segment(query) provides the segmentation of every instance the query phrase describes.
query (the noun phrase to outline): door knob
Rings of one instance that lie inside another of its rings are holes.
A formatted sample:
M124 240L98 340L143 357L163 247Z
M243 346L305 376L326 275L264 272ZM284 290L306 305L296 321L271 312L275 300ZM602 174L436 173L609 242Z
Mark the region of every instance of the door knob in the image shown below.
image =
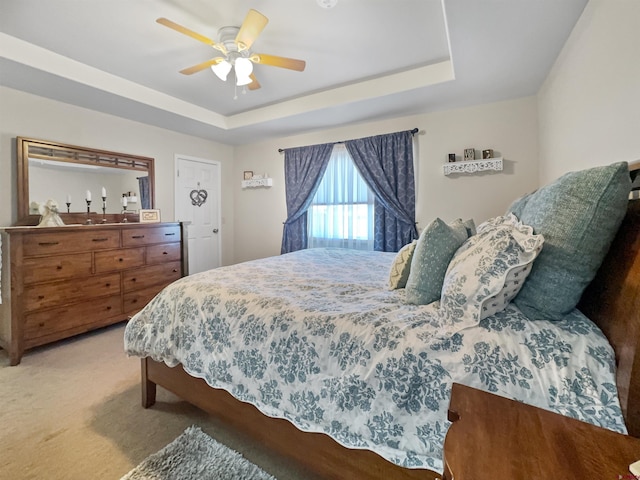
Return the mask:
M219 231L219 229L218 228L214 228L213 231L213 233L218 233Z

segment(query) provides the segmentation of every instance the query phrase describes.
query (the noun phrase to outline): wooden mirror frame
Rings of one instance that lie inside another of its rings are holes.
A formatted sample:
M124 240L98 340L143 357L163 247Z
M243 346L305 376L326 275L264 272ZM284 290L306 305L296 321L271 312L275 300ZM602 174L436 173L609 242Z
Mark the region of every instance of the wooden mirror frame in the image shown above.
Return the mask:
M155 191L154 162L153 158L96 149L22 137L16 137L17 165L17 211L18 217L16 225L35 225L39 223L40 215L29 214L29 158L37 158L41 160L50 160L58 162L75 163L145 172L149 176L151 208L155 208ZM87 219L87 214L79 212L73 213L60 212L60 216L65 224L84 223ZM122 221L123 214L103 214L91 213L91 219L96 224L100 224L104 217L108 223L118 223ZM138 221L138 214L128 213L127 217L128 221Z

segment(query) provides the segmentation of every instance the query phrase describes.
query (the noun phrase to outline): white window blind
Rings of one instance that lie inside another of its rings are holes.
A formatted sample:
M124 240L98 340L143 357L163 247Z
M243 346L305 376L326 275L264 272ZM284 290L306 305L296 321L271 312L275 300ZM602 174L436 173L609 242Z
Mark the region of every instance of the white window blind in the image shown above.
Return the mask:
M335 144L325 173L308 211L308 248L321 247L336 247L366 250L373 250L374 196L362 178L346 148L343 144Z

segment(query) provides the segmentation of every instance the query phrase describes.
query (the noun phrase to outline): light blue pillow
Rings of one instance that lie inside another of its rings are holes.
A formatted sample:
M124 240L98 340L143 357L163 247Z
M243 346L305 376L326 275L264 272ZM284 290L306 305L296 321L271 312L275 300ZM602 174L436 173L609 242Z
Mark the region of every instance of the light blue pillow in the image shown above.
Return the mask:
M531 319L560 320L576 306L586 286L591 282L604 258L626 212L631 182L627 162L620 162L605 166L567 173L552 183L514 202L509 209L524 223L533 227L535 233L544 235L545 241L544 247L523 287L513 301L520 310Z
M439 299L445 274L450 261L456 251L464 242L468 236L466 227L461 220L457 220L448 225L439 218L435 218L423 231L418 239L411 263L411 267L405 288L407 303L416 304L429 304Z
M477 234L469 238L456 252L447 269L441 294L439 314L444 324L455 325L464 328L477 325L480 320L504 309L521 288L532 264L542 249L544 238L540 235L535 235L532 228L521 223L513 214L488 220L478 227Z

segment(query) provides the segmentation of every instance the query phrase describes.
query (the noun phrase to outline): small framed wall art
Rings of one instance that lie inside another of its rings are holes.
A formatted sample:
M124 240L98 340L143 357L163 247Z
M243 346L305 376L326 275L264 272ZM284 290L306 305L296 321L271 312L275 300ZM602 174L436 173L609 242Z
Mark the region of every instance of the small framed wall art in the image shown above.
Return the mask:
M243 180L251 180L253 177L253 171L244 171L243 176Z
M160 210L156 209L139 209L139 223L160 223Z
M464 160L467 161L474 160L475 158L475 149L473 148L468 148L464 149Z

